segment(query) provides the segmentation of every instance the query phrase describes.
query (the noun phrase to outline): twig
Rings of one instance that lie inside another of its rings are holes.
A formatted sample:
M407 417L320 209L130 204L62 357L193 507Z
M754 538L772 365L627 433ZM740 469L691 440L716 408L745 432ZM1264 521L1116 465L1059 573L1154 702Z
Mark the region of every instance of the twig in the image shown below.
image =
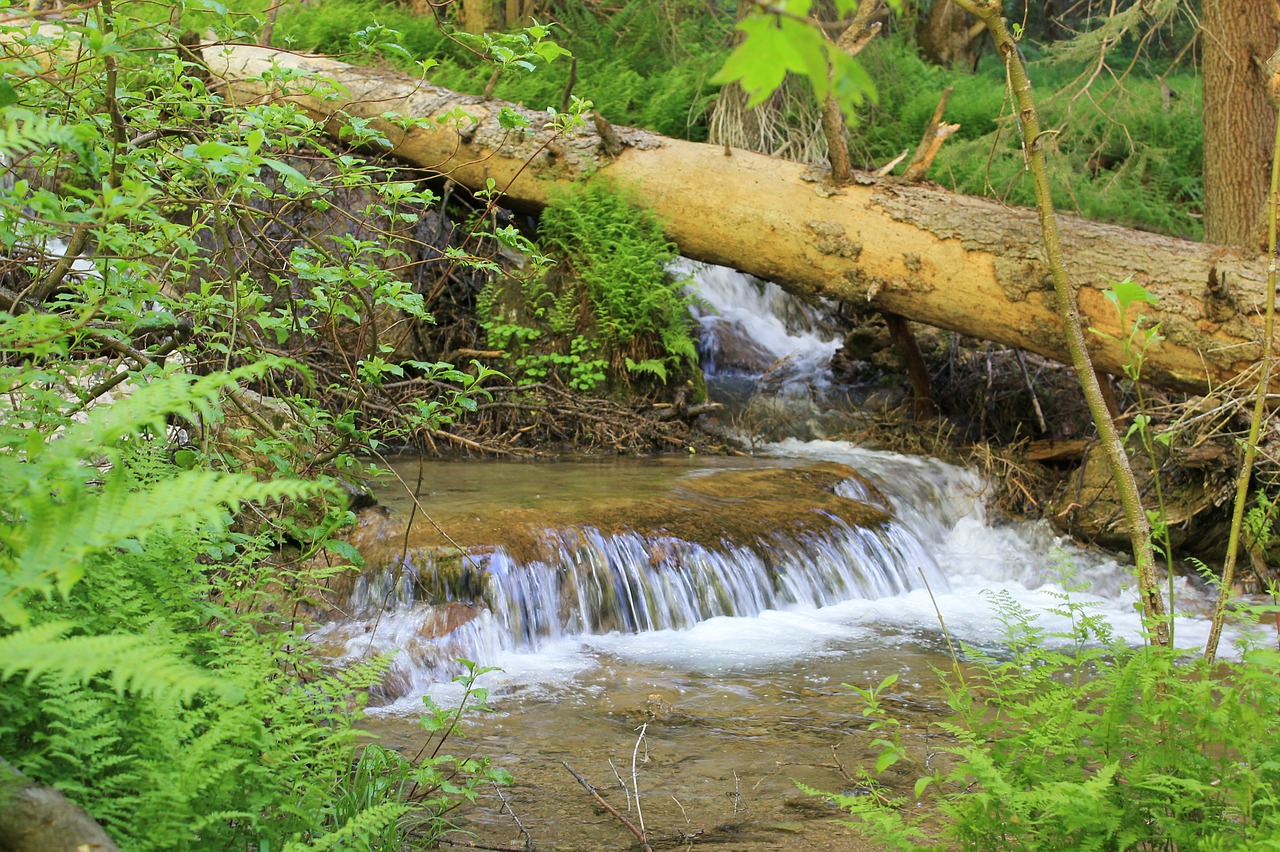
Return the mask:
M921 566L917 566L934 609L948 647L953 664L953 668L957 676L964 679L960 669L956 652L948 629L924 570Z
M910 154L910 149L904 149L898 156L873 172L875 176L883 177L891 173L893 169L903 161Z
M642 843L646 832L641 805L638 783L637 758L641 744L645 742L645 737L647 729L647 722L640 726L638 738L633 749L632 764L632 793L635 800L637 817L642 835ZM646 749L646 761L647 759L647 747Z
M1028 391L1030 394L1038 425L1042 434L1048 435L1047 423L1033 382L1026 364L1025 353L1021 350L1017 350L1017 362Z
M536 852L535 847L528 846L520 847L489 845L471 841L462 841L449 838L440 838L435 842L455 847L482 850L489 852Z
M596 801L619 821L637 838L645 852L653 852L652 848L645 838L642 832L631 822L600 796L596 789L582 776L578 773L566 762L562 760L562 765Z
M535 845L532 837L518 816L511 807L509 800L503 793L499 785L495 782L491 782L497 795L502 803L502 808L499 809L499 815L504 808L516 824L521 834L525 839L525 850L533 850Z

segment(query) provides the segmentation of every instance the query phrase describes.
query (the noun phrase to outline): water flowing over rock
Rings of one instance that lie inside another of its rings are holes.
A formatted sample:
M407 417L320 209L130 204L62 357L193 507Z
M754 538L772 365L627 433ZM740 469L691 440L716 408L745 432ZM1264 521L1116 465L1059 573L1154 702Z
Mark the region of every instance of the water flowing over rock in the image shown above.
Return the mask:
M398 648L395 681L388 685L389 698L425 687L454 669L454 658L491 659L497 651L534 651L565 636L685 629L718 616L753 616L770 609L825 606L845 600L886 598L921 586L925 575L939 589L947 582L917 536L893 518L891 500L847 465L820 463L705 473L680 480L667 496L602 500L571 510L497 509L484 516L436 518L441 526L418 522L405 531L403 518L378 516L361 527L355 540L370 564L342 593L341 610L354 617L325 627L318 640L332 652L348 656Z

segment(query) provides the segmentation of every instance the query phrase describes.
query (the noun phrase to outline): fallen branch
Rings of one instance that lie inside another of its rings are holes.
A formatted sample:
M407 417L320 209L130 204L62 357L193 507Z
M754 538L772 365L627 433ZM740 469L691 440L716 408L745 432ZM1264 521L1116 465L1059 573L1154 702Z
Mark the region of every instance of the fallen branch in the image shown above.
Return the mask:
M643 833L629 820L606 801L589 782L566 762L562 760L562 765L595 800L599 804L619 821L637 838L645 852L653 852Z

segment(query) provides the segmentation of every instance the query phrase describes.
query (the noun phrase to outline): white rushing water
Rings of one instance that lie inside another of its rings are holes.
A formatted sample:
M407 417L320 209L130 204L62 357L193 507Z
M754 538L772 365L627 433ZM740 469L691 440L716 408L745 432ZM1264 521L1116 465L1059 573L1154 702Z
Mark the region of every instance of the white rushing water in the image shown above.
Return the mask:
M694 282L691 289L696 298L693 313L700 326L703 369L709 377L724 373L759 375L771 369L780 369L791 375L826 384L832 356L841 344L840 336L824 321L827 310L798 301L775 284L724 267L681 260L677 266L678 273L691 276Z
M766 671L802 658L844 654L908 637L942 648L939 611L954 641L990 649L999 647L1003 633L986 596L998 593L1041 615L1047 630L1067 630L1068 620L1057 615L1067 583L1088 587L1072 595L1106 617L1120 635L1139 642L1141 626L1128 570L1110 555L1056 538L1044 523L991 523L983 506L984 484L976 474L936 460L863 449L842 441L791 441L771 445L767 451L783 457L842 462L859 471L889 499L895 519L888 532L873 537L862 531L828 540L774 541L768 566L756 550L728 548L716 553L687 543L678 554L669 541L626 534L609 538L591 530L561 533L559 557L531 565L518 565L501 551L488 555L493 608L442 637L423 627L433 610L404 597L392 610L333 627L331 639L343 638L352 657L372 651L396 651L401 688L385 712L415 712L424 693L443 701L456 697L440 668L458 656L503 669L485 678L497 695L544 695L572 691L576 682L595 679L603 660L710 674ZM1208 621L1186 616L1177 622L1177 643L1188 648L1204 643ZM621 591L605 617L589 600L599 595L600 577L611 577ZM1185 602L1200 595L1183 584L1178 593ZM385 590L372 589L365 600L378 600ZM860 497L853 482L844 486L851 498Z
M984 648L998 648L1004 633L988 598L997 593L1040 615L1046 630L1066 630L1070 623L1059 614L1065 590L1109 620L1119 635L1140 642L1141 628L1129 570L1108 554L1057 539L1045 523L992 522L984 507L985 484L976 474L937 460L869 450L845 442L787 440L764 447L766 456L840 463L857 470L885 496L892 521L877 531L856 530L840 525L824 536L778 536L753 546L712 549L662 536L606 535L589 528L549 531L553 557L522 565L501 548L474 555L487 575L486 610L450 631L442 629L439 609L414 601L412 571L430 571L430 564L410 565L393 590L375 575L358 588L351 605L366 615L325 629L322 641L342 643L351 658L373 651L396 652L399 689L385 712L414 712L423 693L451 699L443 667L458 656L503 670L485 677L497 696L571 692L579 682L597 681L600 666L635 665L701 673L764 672L807 658L852 654L889 642L918 641L941 648L940 615L954 641ZM810 307L790 303L780 290L729 270L690 264L704 302L699 314L708 353L741 374L787 359L811 381L822 382L837 341ZM1200 646L1208 633L1205 618L1182 617L1175 633L1179 646ZM880 500L852 479L841 486L841 496L874 504ZM1201 594L1180 582L1178 593L1183 605L1200 600ZM613 487L626 490L625 472Z

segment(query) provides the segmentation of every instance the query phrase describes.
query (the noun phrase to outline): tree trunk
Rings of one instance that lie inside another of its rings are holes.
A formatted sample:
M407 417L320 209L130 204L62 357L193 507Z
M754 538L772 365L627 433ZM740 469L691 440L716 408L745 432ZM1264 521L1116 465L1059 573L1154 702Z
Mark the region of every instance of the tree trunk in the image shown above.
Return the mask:
M976 64L984 31L980 29L974 30L973 20L952 0L935 0L927 18L920 20L917 29L917 38L922 55L934 64L949 68L955 66L972 69Z
M1266 97L1264 64L1280 44L1280 2L1276 0L1204 0L1201 20L1203 53L1204 213L1205 241L1226 245L1260 247L1266 231L1262 224L1276 116Z
M463 29L472 34L480 35L503 28L501 18L503 9L499 7L499 0L461 0L461 19L460 23Z
M641 130L616 127L624 148L615 159L604 154L601 138L589 127L557 137L547 126L547 114L438 89L401 75L254 47L217 47L205 51L213 75L229 81L227 96L244 101L263 97L264 86L254 80L274 65L311 72L338 81L340 96L312 96L297 79L272 97L287 97L338 129L342 113L372 118L388 113L432 119L460 109L473 120L424 121L406 132L390 122L382 125L398 157L476 189L493 179L512 207L537 208L547 203L552 188L589 177L633 185L666 224L669 236L688 257L738 268L801 294L865 303L916 321L1063 360L1067 358L1034 210L1011 209L987 200L855 173L851 184L834 189L814 168L755 154L666 138ZM1145 355L1144 378L1157 385L1196 391L1228 382L1259 358L1266 261L1256 253L1200 244L1063 217L1061 237L1080 284L1079 301L1086 326L1101 332L1090 340L1097 368L1122 375L1124 360L1115 310L1101 292L1112 282L1130 276L1160 299L1145 313L1160 325L1165 339ZM497 116L502 108L517 110L531 122L531 130L502 131Z

